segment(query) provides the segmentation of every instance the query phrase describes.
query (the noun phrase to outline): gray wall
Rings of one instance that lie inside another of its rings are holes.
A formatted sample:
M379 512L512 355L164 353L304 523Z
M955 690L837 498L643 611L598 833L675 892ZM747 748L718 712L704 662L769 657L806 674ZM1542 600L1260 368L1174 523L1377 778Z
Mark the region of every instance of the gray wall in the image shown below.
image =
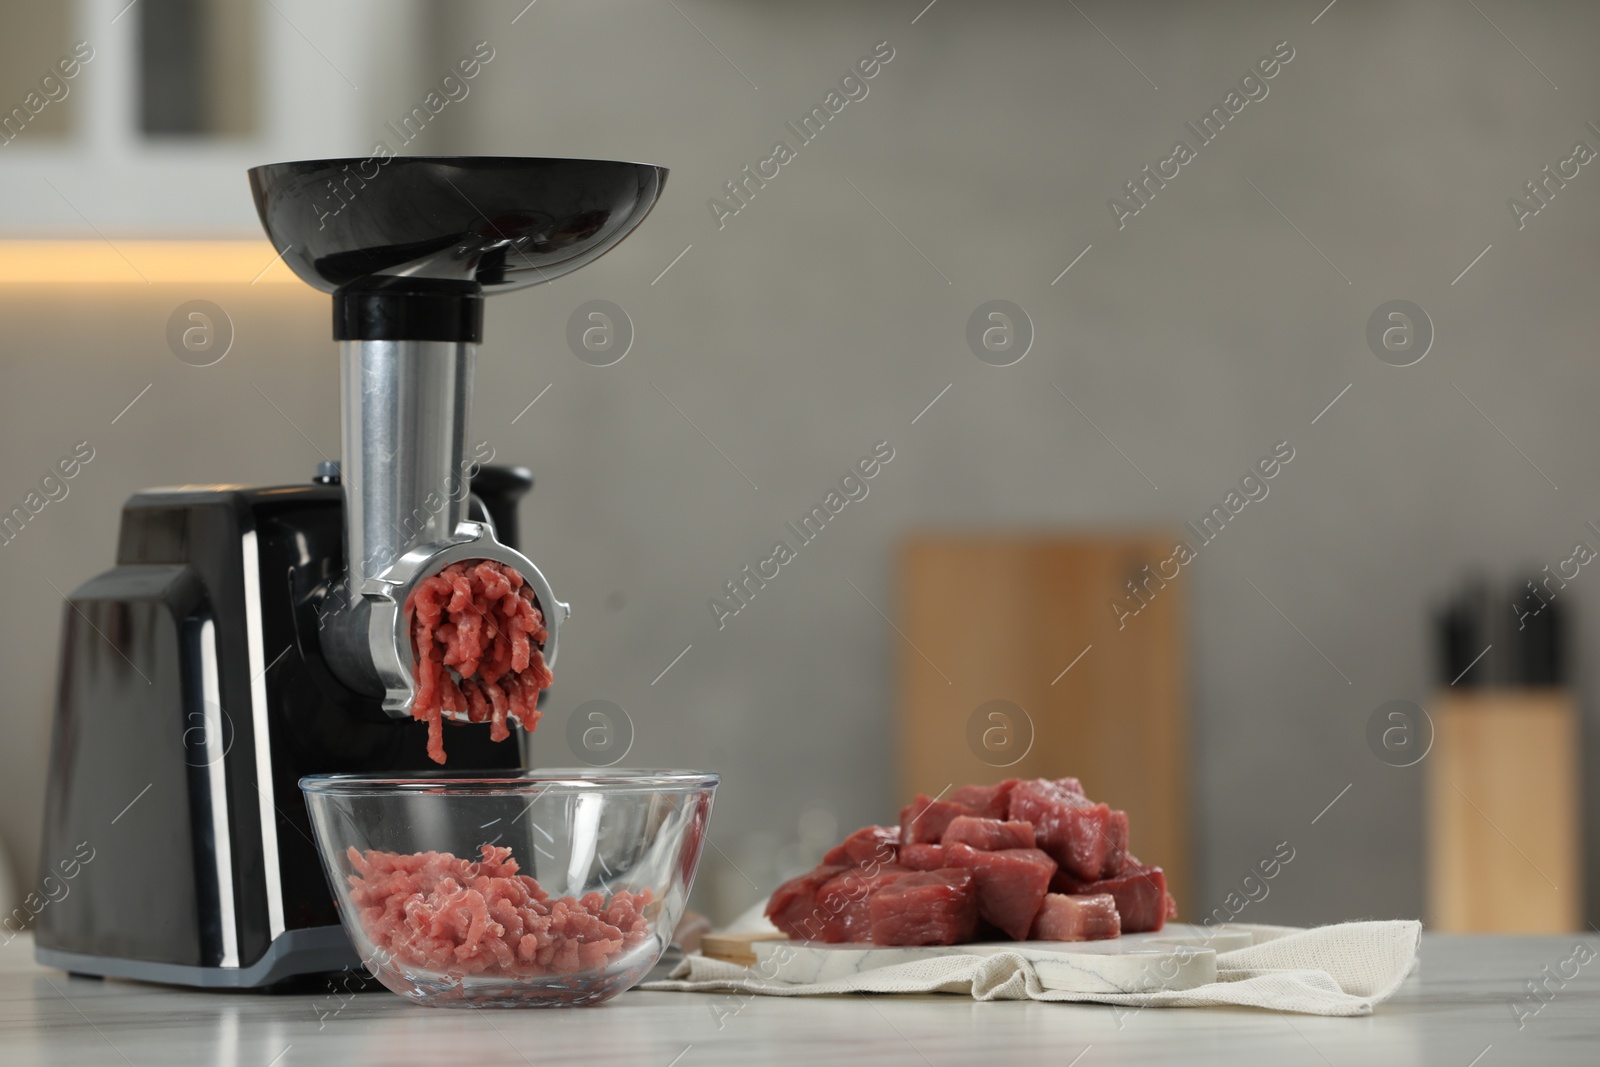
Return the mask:
M1339 3L1311 25L1320 5L1080 4L1105 36L1069 5L939 2L912 24L921 3L768 5L680 0L679 4L536 4L445 5L435 37L438 70L486 37L498 56L435 139L434 150L637 158L672 166L666 199L635 237L580 275L490 304L478 397L478 434L538 471L524 541L575 609L552 711L532 745L540 762L570 761L561 729L572 706L599 697L626 707L638 732L628 763L707 766L724 772L702 901L724 915L745 904L831 830L888 817L895 808L890 723L895 634L848 584L888 609L895 542L914 529L1120 528L1197 518L1279 440L1293 443L1296 459L1188 571L1198 898L1213 905L1280 839L1298 855L1249 918L1297 923L1422 910L1421 768L1392 769L1368 752L1363 728L1379 702L1432 694L1427 610L1466 566L1535 567L1564 558L1600 509L1591 405L1600 370L1589 357L1600 171L1591 165L1519 233L1505 199L1584 138L1600 83L1592 57L1600 13L1580 5L1483 5L1539 70L1469 5ZM1 434L9 500L81 436L104 447L72 492L0 554L0 576L22 607L3 620L10 742L0 753L0 833L25 865L33 862L54 637L54 596L110 562L117 501L145 483L299 479L319 456L252 388L258 385L324 451L337 447L336 381L323 301L308 292L198 289L3 295ZM880 438L897 450L870 492L720 633L705 603ZM1119 232L1105 202L1176 139L1281 40L1296 56L1221 136ZM719 231L705 202L776 139L882 39L896 56L798 158ZM240 341L218 367L196 371L167 354L160 330L173 305L208 295L235 314ZM991 297L1013 300L1030 314L1038 339L1022 363L999 370L975 359L963 337L968 314ZM1376 360L1362 337L1369 313L1394 297L1421 303L1438 330L1427 359L1401 370ZM566 350L567 315L595 297L626 308L638 337L621 364L595 369ZM1600 580L1585 574L1563 596L1578 617L1577 675L1587 707L1597 682L1587 664ZM148 381L157 385L115 428L107 421Z

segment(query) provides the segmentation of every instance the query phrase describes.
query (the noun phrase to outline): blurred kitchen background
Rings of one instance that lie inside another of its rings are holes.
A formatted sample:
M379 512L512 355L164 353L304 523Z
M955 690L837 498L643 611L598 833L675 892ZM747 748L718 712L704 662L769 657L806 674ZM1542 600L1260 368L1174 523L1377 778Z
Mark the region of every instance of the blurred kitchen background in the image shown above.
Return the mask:
M420 0L0 0L0 509L30 512L2 544L0 830L16 894L34 878L62 595L112 562L121 501L147 485L300 482L338 451L338 384L327 297L292 279L258 229L243 172L257 162L386 151L635 158L672 168L656 217L615 252L569 279L495 302L480 358L474 436L538 478L522 510L523 547L576 609L532 760L571 766L568 721L586 701L610 701L632 722L626 764L710 767L725 776L696 900L727 919L859 824L891 821L913 792L1011 773L1082 775L1093 794L1133 812L1133 849L1173 870L1187 918L1237 913L1243 879L1285 842L1295 856L1239 919L1288 923L1419 915L1456 928L1496 924L1450 898L1448 881L1529 886L1499 907L1556 929L1597 916L1595 755L1600 578L1568 562L1600 521L1594 281L1600 261L1600 173L1573 146L1600 146L1600 8L1576 2L1052 3ZM1513 585L1565 566L1558 591L1566 662L1532 692L1477 686L1514 639ZM894 457L736 616L709 604L759 561L881 441ZM1469 572L1493 576L1486 656L1453 688L1435 617ZM174 310L200 299L222 308L220 361L168 340ZM632 337L623 359L581 347L591 322ZM93 456L61 490L40 480L85 441ZM1191 131L1216 106L1238 111L1208 144ZM1209 543L1184 528L1221 506L1230 518ZM1174 178L1152 181L1180 138L1195 151ZM596 299L622 309L604 322L573 315ZM828 120L809 142L794 130L816 107ZM1196 548L1190 562L1166 562L1179 535ZM1240 482L1277 453L1274 477Z

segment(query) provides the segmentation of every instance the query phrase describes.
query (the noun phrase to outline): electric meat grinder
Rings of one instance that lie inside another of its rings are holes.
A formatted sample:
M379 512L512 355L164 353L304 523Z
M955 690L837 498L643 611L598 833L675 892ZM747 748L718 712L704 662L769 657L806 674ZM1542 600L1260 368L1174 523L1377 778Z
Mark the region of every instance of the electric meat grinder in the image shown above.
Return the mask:
M566 607L515 543L515 502L533 483L523 468L477 468L465 447L485 295L549 281L591 262L621 241L652 209L668 174L663 167L624 162L492 157L377 157L284 163L254 168L249 177L259 215L276 249L300 278L332 295L343 397L342 466L325 465L306 483L271 487L189 486L138 492L123 508L116 565L75 589L66 605L40 860L47 875L63 857L82 863L68 893L41 910L35 929L38 960L73 972L206 987L264 987L298 975L358 966L325 881L298 782L302 774L407 771L426 767L426 728L411 718L413 655L403 606L415 586L455 562L492 559L520 571L536 595L548 633L543 656L553 664ZM498 771L522 765L518 743L491 744L486 723L451 730L450 768Z

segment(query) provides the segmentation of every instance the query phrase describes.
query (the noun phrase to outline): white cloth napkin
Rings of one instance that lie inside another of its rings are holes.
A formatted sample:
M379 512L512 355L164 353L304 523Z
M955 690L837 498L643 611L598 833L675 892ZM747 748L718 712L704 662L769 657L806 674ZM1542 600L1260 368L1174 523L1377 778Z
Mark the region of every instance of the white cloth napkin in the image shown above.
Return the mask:
M1218 982L1186 990L1113 993L1081 993L1044 989L1028 959L1017 953L942 956L868 971L843 979L810 985L765 980L752 969L698 955L687 957L669 979L643 984L644 989L701 992L735 991L783 996L865 993L965 993L977 1000L1020 1000L1086 1002L1138 1007L1240 1006L1327 1016L1364 1015L1390 996L1413 968L1420 939L1420 921L1363 921L1306 929L1237 924L1227 930L1252 933L1254 945L1217 953Z

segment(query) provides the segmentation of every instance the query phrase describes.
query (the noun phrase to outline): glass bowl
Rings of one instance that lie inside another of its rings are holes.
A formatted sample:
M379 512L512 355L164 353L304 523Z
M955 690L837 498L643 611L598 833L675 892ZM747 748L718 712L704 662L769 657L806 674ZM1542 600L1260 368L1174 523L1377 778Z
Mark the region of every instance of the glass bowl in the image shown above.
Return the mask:
M600 1003L638 983L666 949L685 907L705 837L718 776L712 773L605 769L504 772L426 772L405 776L358 774L313 775L301 779L323 863L344 926L368 971L388 988L417 1003L446 1006L556 1006Z

